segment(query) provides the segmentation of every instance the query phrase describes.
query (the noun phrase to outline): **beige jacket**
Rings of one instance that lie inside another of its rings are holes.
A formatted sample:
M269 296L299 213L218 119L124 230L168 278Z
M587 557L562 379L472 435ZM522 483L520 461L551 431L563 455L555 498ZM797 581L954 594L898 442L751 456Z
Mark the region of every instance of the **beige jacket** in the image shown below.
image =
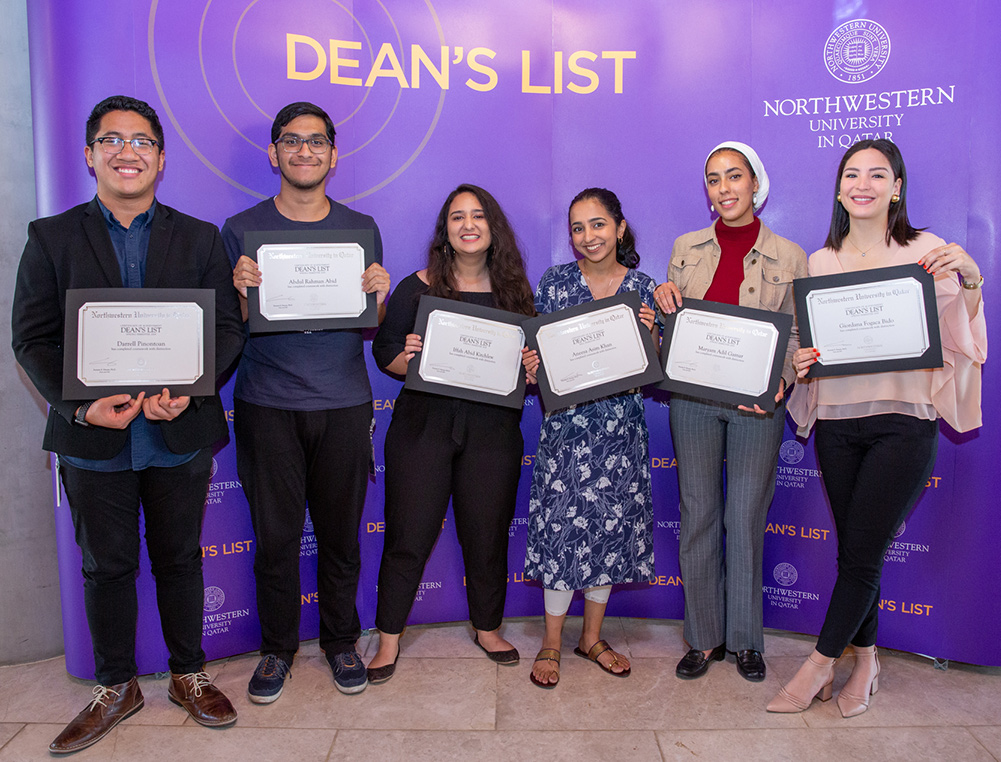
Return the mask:
M739 306L795 314L792 284L793 279L807 277L807 260L804 250L795 243L774 234L762 223L758 237L750 252L744 257L744 278L739 290ZM710 286L720 259L721 249L716 237L715 224L704 229L684 234L675 240L668 269L668 279L677 285L683 297L702 299ZM791 387L795 377L791 357L799 345L798 329L794 320L782 374L787 389Z

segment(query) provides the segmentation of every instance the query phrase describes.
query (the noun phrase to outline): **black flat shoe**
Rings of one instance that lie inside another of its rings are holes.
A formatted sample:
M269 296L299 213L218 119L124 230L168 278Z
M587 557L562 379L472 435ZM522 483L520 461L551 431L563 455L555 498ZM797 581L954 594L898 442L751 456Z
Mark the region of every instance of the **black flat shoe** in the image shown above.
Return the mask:
M741 676L749 681L756 682L760 682L764 680L766 675L766 667L761 652L754 650L742 650L736 653L736 661L737 669Z
M500 651L489 651L478 641L478 634L474 636L474 643L495 663L507 666L517 665L520 659L520 654L516 648Z
M710 662L724 660L726 653L725 644L721 644L713 649L707 658L701 649L692 648L680 661L676 668L676 675L683 679L694 679L702 676L707 670Z
M370 684L378 684L386 682L394 675L397 663L400 653L399 648L396 657L392 663L380 667L372 668L367 668L367 679Z

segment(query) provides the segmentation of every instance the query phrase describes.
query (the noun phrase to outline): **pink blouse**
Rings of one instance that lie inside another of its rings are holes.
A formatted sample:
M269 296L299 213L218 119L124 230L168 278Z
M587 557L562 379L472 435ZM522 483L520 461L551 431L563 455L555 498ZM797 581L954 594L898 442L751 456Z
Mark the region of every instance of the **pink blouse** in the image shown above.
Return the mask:
M787 408L799 428L797 434L806 436L817 419L844 419L896 413L932 420L942 417L956 431L966 431L982 426L980 366L985 362L987 353L987 335L982 299L974 319L969 317L956 273L945 273L935 278L944 365L940 368L797 380ZM929 232L922 232L916 240L897 250L888 266L916 263L924 254L946 242ZM812 254L808 261L809 276L846 273L834 250L824 248Z

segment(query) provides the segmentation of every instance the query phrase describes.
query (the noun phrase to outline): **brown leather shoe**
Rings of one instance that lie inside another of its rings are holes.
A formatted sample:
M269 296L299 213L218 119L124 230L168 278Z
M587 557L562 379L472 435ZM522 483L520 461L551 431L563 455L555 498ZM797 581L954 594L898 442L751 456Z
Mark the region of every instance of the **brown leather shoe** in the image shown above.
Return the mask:
M145 702L137 680L134 676L128 683L107 686L97 685L93 690L93 698L88 706L78 714L49 746L49 751L54 754L69 754L91 746L101 739L123 720L142 709Z
M168 695L171 701L183 707L195 721L203 725L213 727L224 726L234 723L238 717L236 711L227 697L211 683L211 679L205 671L180 675L172 673L168 691Z

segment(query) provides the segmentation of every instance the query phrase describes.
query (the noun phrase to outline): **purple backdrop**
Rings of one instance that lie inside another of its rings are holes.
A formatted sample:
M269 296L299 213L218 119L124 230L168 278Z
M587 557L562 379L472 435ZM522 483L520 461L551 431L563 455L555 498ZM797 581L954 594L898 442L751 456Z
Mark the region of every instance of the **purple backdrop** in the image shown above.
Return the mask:
M761 217L773 230L812 251L822 244L829 220L834 172L843 149L860 137L889 137L901 145L911 176L912 221L969 248L985 273L989 324L999 318L990 299L1000 273L995 253L1001 202L998 191L1001 72L979 64L999 48L1000 24L986 1L947 6L932 0L807 3L769 0L642 0L614 10L599 0L499 1L475 8L460 0L356 2L331 0L108 0L99 14L83 0L37 0L28 5L39 213L52 214L92 197L95 184L76 148L89 110L100 98L119 92L143 98L158 108L166 132L167 164L157 193L160 200L215 223L277 191L278 181L265 156L270 124L279 107L298 99L320 102L337 120L340 161L328 193L379 220L385 244L385 263L396 281L421 266L435 213L451 187L468 180L496 194L522 238L533 283L550 264L571 258L566 226L567 202L583 187L600 184L616 191L638 236L643 270L662 282L673 238L711 222L701 174L707 151L726 138L753 144L769 170L773 188ZM884 576L880 644L946 658L1000 666L1001 609L984 584L1001 572L996 550L1001 534L987 495L999 443L998 398L988 366L984 374L985 427L962 436L943 426L939 460L928 489L891 548ZM765 624L813 634L819 630L835 571L835 541L811 441L798 441L789 428L782 448L776 497L769 519L765 561ZM252 569L254 540L230 444L217 452L203 537L206 593L204 646L211 659L257 648L258 640ZM657 582L618 589L608 608L612 615L681 618L684 599L678 569L678 494L665 396L647 399L656 510ZM76 546L64 500L55 492L68 670L79 677L93 675ZM411 616L413 622L460 620L467 616L459 551L450 515ZM528 486L540 419L538 401L528 398L524 418L526 449L517 517L511 528L508 615L541 614L541 593L522 576ZM383 514L381 462L364 513L360 610L365 627L373 625ZM145 558L138 658L142 672L164 669L166 658ZM314 541L308 524L302 545L303 639L317 635ZM376 398L377 460L399 386L369 363ZM231 416L231 385L223 393Z

